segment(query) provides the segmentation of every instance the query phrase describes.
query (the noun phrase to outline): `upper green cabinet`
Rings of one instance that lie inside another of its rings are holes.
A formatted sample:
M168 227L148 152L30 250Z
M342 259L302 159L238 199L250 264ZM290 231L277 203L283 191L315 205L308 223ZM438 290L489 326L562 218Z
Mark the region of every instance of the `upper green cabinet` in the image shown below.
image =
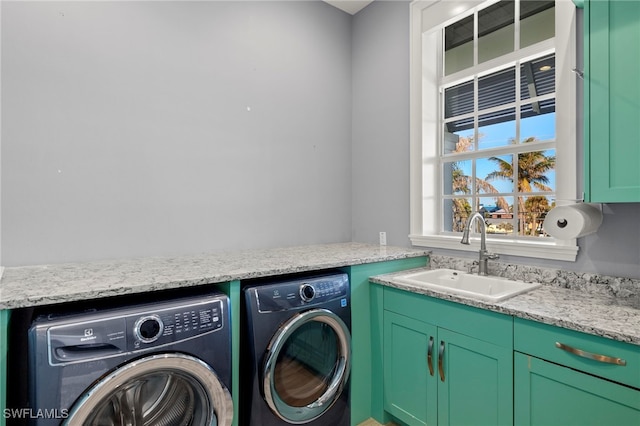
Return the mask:
M584 5L585 55L585 196L587 202L640 202L640 2L625 0L586 0Z

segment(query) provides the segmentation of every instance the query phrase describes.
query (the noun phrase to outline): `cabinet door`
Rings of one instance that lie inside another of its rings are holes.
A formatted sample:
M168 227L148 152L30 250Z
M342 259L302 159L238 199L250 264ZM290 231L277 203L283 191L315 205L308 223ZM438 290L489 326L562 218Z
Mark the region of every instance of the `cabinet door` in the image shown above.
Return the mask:
M576 426L600 425L635 426L640 425L640 391L527 355L515 352L515 425Z
M442 374L439 370L438 397L438 425L513 425L513 350L444 329L438 329L438 351L442 356L438 361L438 369L442 368Z
M386 411L408 425L436 425L437 419L437 389L436 372L437 368L436 337L436 327L430 324L407 317L388 311L384 311L384 359L383 363L384 385L384 407ZM429 356L430 344L432 349L431 364L431 370L429 366Z
M586 166L587 174L585 186L587 200L595 202L636 202L640 201L640 133L640 21L640 2L620 0L598 0L585 3L585 99L586 107L585 114Z

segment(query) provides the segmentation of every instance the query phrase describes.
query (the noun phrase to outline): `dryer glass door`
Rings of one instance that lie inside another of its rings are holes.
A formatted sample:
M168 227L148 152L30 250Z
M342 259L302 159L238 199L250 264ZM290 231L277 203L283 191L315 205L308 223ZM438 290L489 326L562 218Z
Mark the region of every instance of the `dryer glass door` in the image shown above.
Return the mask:
M233 410L231 396L212 369L207 364L196 358L181 354L162 354L147 357L125 364L98 382L78 400L71 410L65 424L83 426L96 425L175 425L194 426L231 425Z
M287 422L295 424L305 423L319 417L336 402L348 380L350 369L350 333L344 322L331 311L324 309L313 309L292 317L289 321L282 325L271 341L265 359L263 374L263 392L267 403L276 415Z

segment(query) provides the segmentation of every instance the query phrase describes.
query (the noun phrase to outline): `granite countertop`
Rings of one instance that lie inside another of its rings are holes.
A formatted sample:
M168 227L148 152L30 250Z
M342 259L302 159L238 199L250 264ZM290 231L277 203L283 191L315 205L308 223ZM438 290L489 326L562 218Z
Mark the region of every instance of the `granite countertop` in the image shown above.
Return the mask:
M283 248L221 252L191 256L146 258L16 267L6 267L0 275L0 309L10 309L153 291L277 275L423 256L429 254L424 250L354 243L339 243Z
M636 298L619 298L572 289L562 288L544 284L539 288L503 301L494 303L433 290L400 282L394 279L397 275L408 274L409 270L396 273L376 276L371 278L372 282L433 297L519 317L624 342L640 345L640 301Z

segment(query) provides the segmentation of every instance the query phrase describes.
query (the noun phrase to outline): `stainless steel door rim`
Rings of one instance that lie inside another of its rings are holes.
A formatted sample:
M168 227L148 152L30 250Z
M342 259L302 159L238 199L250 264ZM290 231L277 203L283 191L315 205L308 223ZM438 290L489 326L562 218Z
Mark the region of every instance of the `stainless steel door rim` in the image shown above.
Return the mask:
M279 418L293 424L303 424L318 418L332 406L340 396L350 374L351 352L351 337L347 326L337 315L326 309L311 309L294 316L281 326L269 343L263 370L263 391L265 399L269 407ZM297 329L311 322L318 322L328 325L336 335L338 355L337 363L328 386L322 395L314 401L302 407L291 406L281 399L275 387L275 372L278 358L287 341Z
M125 364L102 379L82 395L72 408L63 424L70 426L88 426L99 420L103 422L113 420L113 424L129 424L138 426L172 424L171 419L180 416L183 425L204 426L230 426L233 418L233 405L231 395L218 378L214 370L208 365L195 357L178 353L169 353L147 356ZM144 388L149 386L154 387L150 392Z

